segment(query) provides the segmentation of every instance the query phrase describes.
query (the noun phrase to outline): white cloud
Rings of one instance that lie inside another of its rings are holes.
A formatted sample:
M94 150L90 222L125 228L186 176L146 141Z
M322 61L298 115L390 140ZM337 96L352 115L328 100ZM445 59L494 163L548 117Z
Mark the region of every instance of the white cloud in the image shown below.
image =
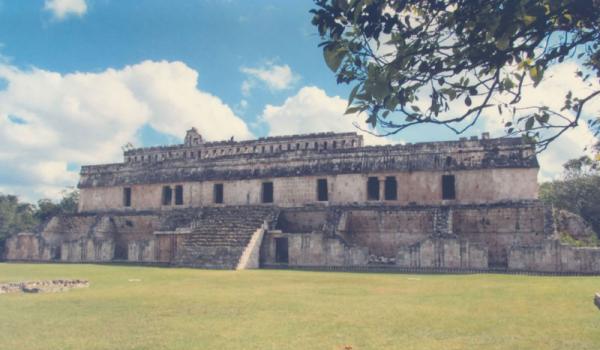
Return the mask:
M291 88L292 86L299 78L291 69L288 65L276 65L271 62L264 66L256 68L242 67L240 70L250 77L242 83L242 93L247 96L255 86L260 83L266 85L271 91L278 91Z
M372 145L393 143L388 139L375 136L361 131L354 126L353 121L363 126L366 118L364 115L343 115L348 101L337 96L330 97L322 89L312 86L302 88L296 95L288 98L281 106L266 105L260 120L268 124L271 136L321 132L342 132L355 131L364 136L365 144Z
M584 83L575 74L579 66L572 61L558 65L554 65L545 72L543 80L535 89L530 83L523 88L521 101L515 107L520 108L524 107L545 105L558 112L563 107L566 93L571 90L574 97L584 97L596 90L600 89L600 85L592 80L592 87ZM559 177L562 173L562 165L570 159L577 158L583 155L585 148L589 149L597 140L587 126L586 120L580 120L579 126L564 133L557 139L544 151L537 156L540 166L538 181L547 181ZM524 113L517 114L514 120L510 111L504 109L503 115L499 113L495 105L485 110L478 123L471 129L465 132L466 137L474 131L485 131L490 133L492 137L501 137L506 135L505 123L511 121L515 123ZM455 117L464 114L468 109L464 102L464 97L450 103L451 114L446 115L450 117ZM586 104L583 117L600 115L600 98L595 98ZM427 95L431 92L426 89L422 94L422 98L416 103L423 111L429 107ZM494 103L509 102L512 96L494 98ZM477 105L483 102L483 96L472 96L473 105ZM573 119L573 113L569 111L562 111ZM543 135L550 136L547 130ZM463 128L468 122L462 122ZM552 133L558 131L553 128Z
M87 11L87 5L85 0L46 0L44 5L44 9L51 12L53 17L58 20L62 20L71 15L80 17L84 15Z
M61 189L75 184L78 177L77 171L67 170L68 164L91 164L122 161L121 146L130 141L136 142L135 136L143 126L148 125L158 131L181 139L189 127L196 126L207 140L226 139L233 135L239 139L252 137L245 123L226 105L219 99L197 88L198 73L181 62L160 62L146 61L120 69L111 69L98 73L81 73L61 74L39 69L21 70L12 66L0 64L0 76L8 82L7 89L0 91L0 186L33 199L51 194L58 195ZM15 123L8 115L18 117L21 122Z
M556 111L560 110L564 104L565 95L572 90L574 97L584 97L593 91L600 89L600 85L596 82L590 87L574 74L579 67L575 62L567 62L551 67L545 74L545 78L536 88L528 87L523 90L523 98L516 107L545 105ZM597 141L587 126L586 120L581 120L576 128L568 130L557 139L543 152L538 157L540 165L539 181L547 181L560 176L563 170L562 166L567 160L579 157L584 154L584 149L589 148ZM484 119L485 128L491 131L493 135L500 136L504 133L504 123L511 120L506 113L501 117L495 108L489 110ZM600 111L600 98L596 98L587 103L584 109L584 115L598 115ZM564 111L562 112L574 118L572 112Z

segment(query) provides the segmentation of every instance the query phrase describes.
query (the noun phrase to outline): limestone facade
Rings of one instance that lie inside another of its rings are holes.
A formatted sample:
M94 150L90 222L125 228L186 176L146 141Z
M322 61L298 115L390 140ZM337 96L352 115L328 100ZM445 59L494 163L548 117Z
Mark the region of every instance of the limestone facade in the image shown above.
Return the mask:
M124 150L123 163L82 167L80 182L80 209L78 214L55 217L34 232L16 235L7 240L6 259L19 260L154 263L212 268L253 268L261 266L316 266L478 270L497 269L571 272L600 272L599 253L595 248L578 249L556 245L552 210L537 200L537 180L538 164L532 147L515 138L491 139L486 136L455 141L365 147L361 136L354 133L328 133L264 138L246 141L205 142L195 129L190 129L181 145Z

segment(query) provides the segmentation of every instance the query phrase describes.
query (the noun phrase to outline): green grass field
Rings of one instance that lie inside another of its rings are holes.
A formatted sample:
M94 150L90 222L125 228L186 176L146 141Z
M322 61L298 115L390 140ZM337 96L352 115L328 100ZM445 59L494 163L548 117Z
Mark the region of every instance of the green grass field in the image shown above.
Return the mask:
M600 277L541 277L498 275L427 275L330 273L256 270L240 272L117 266L0 264L0 282L61 278L82 278L91 281L91 287L53 294L0 294L0 349L86 349L424 349L600 349L600 312L593 304L593 293L600 290Z

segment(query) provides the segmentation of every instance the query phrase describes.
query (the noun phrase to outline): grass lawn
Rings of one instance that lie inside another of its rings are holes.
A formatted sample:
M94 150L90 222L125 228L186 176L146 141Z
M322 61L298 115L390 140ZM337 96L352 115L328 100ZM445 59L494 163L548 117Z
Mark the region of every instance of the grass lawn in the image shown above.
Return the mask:
M256 270L243 272L136 267L85 265L0 264L0 282L61 278L82 278L91 281L91 287L53 294L0 294L0 349L86 349L345 349L600 349L600 311L593 304L594 291L600 291L600 277L543 277L496 275L426 275L331 273Z

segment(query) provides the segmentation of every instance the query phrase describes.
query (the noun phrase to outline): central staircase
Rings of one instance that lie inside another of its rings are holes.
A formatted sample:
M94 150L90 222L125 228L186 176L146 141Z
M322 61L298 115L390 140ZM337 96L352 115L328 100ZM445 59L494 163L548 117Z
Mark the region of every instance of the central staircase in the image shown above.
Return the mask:
M176 263L180 265L216 269L235 269L239 262L254 233L262 228L264 224L271 225L277 218L278 212L274 207L260 206L246 206L242 207L211 207L203 208L201 212L191 223L191 232L185 235L180 249L177 254Z

